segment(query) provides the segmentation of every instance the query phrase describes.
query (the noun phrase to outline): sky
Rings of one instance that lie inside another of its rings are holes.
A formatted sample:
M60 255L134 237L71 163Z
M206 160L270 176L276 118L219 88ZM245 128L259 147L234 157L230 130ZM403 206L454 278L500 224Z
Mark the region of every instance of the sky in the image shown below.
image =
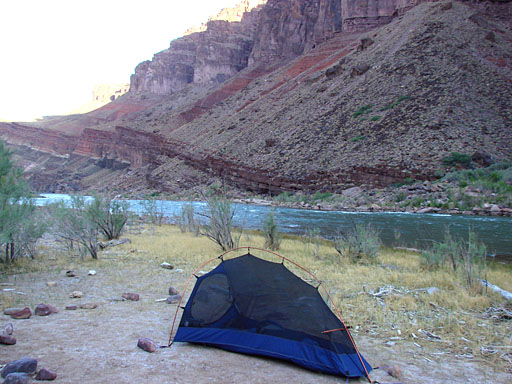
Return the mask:
M218 13L222 8L236 4L239 0L68 0L9 0L0 2L0 119L11 121L28 121L44 115L66 114L91 100L94 84L109 83L127 83L137 64L150 59L156 53L167 48L171 40L181 36L186 29L207 21L209 16Z

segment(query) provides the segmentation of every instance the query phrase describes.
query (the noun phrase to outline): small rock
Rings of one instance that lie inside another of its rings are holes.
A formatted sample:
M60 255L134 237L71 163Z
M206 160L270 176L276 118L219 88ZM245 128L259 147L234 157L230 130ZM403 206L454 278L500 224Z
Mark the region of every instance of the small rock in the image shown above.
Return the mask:
M485 39L493 43L497 42L496 41L496 37L494 33L495 32L490 31L490 33L489 31L485 37Z
M398 378L400 377L402 373L400 368L396 366L394 366L386 368L386 371L389 375L393 377Z
M38 372L35 378L36 380L47 381L51 381L56 379L57 375L57 374L51 371L44 368L39 371Z
M446 11L452 9L453 6L451 1L447 2L441 5L441 7L440 7L442 11Z
M96 275L97 272L94 270L89 270L88 273L89 276L92 276Z
M71 298L81 298L83 295L84 294L80 291L73 291L70 295Z
M41 303L40 305L39 303L35 309L35 315L42 316L47 316L53 313L58 313L58 312L57 308L51 305Z
M14 372L7 375L3 383L4 384L27 384L29 383L27 373Z
M97 308L98 305L95 303L84 303L86 304L81 304L80 307L82 309L93 309Z
M171 286L170 288L169 286L168 292L170 296L171 296L179 294L179 291L175 288Z
M67 305L65 308L65 310L76 310L78 307L75 305Z
M10 308L6 308L3 312L5 315L9 315L9 316L15 313L19 312L24 308L19 308L14 307Z
M73 270L70 270L66 271L66 276L69 277L75 277L76 275L74 271Z
M174 271L177 273L182 273L185 271L183 269L179 269L179 268Z
M137 346L147 352L152 353L156 351L156 345L151 339L145 338L139 338Z
M37 360L29 357L24 357L18 360L13 361L4 366L4 367L1 371L1 375L4 379L8 375L14 372L21 372L25 373L30 374L35 372L37 367Z
M49 287L54 287L58 284L54 281L50 281L45 284Z
M133 293L123 293L121 297L127 300L134 301L139 301L139 294Z
M391 346L395 345L395 342L393 341L389 341L385 343L387 346Z
M164 262L160 264L160 268L161 267L165 269L170 269L170 270L174 268L174 266L169 263L165 262Z
M6 335L12 335L13 333L13 325L12 323L8 323L8 325L7 323L4 329L4 332L2 332Z
M15 345L16 343L16 338L12 337L14 336L4 334L0 334L0 344L9 345Z
M18 312L11 314L11 318L16 319L27 319L31 317L32 313L29 307L25 307L25 308Z
M419 209L416 213L424 214L425 213L431 213L433 212L433 208L431 207L424 207L426 208Z
M426 291L429 295L433 295L433 294L441 292L440 291L440 289L436 287L430 287L426 289Z
M181 298L181 296L179 295L174 295L172 296L167 298L166 301L167 304L176 304L180 302Z

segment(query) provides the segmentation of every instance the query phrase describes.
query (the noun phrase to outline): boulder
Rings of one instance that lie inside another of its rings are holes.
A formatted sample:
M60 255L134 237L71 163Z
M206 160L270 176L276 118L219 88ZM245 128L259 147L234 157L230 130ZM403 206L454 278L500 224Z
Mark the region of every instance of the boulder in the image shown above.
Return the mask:
M97 308L98 304L94 303L84 303L86 304L81 304L80 307L82 309L93 309Z
M139 294L133 293L123 293L122 295L122 299L123 298L130 301L139 301Z
M81 298L83 296L83 292L79 291L73 291L70 295L71 298Z
M65 308L65 310L76 310L78 307L75 305L67 305Z
M351 198L359 196L363 193L363 190L359 187L353 187L342 191L342 195L346 197L351 197Z
M38 304L35 309L35 315L42 316L47 316L53 313L58 313L58 309L52 305L41 303L42 304Z
M370 68L371 67L367 64L359 64L355 66L354 66L352 70L352 76L360 76L367 72Z
M147 352L152 353L156 351L156 345L151 339L147 338L139 338L137 346Z
M26 307L20 311L17 312L10 315L12 319L27 319L31 317L32 315L32 313L29 307Z
M54 281L50 281L45 284L49 287L54 287L58 284Z
M0 344L9 345L15 345L16 343L16 338L12 337L14 336L4 334L0 334Z
M175 295L171 296L166 299L166 303L169 304L176 304L180 302L181 298L181 296L179 295Z
M24 373L31 374L35 372L37 367L37 360L29 357L24 357L18 360L10 362L6 365L4 367L1 371L1 375L4 379L8 375L15 372L20 372Z
M415 212L418 213L423 214L426 213L431 213L435 210L431 207L424 207L426 208L419 209L419 210Z
M170 288L169 286L168 292L170 296L177 295L179 294L179 291L175 288L171 286Z
M71 270L67 270L69 271L66 271L66 276L69 277L75 277L76 275L77 274L73 271Z
M35 380L48 381L56 380L57 374L51 371L44 368L40 370L39 370L35 378L37 379Z
M3 383L4 384L27 384L29 383L29 379L27 374L25 373L15 372L7 375Z
M375 42L370 38L366 37L361 39L358 47L358 51L362 51L364 50L373 44Z

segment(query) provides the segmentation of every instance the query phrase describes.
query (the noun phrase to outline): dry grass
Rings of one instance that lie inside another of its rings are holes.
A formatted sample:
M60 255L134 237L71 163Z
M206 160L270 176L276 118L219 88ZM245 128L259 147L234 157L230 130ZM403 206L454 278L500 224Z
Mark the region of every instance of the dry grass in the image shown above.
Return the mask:
M474 295L465 290L461 280L448 271L421 271L419 255L402 251L384 250L373 264L352 264L349 260L341 258L330 243L321 241L316 249L298 238L284 237L279 253L312 271L329 290L346 323L352 327L355 334L377 335L382 339L397 337L417 343L423 348L442 345L449 352L480 359L501 369L505 369L507 362L499 357L500 353L488 354L481 347L510 345L511 321L498 322L484 317L483 312L490 306L500 306L505 300L491 291L483 295ZM221 253L216 245L204 237L182 232L175 226L164 225L160 227L141 227L138 231L126 235L132 243L101 251L98 260L86 259L61 251L56 254L51 245L39 248L40 257L33 261L21 261L0 274L0 282L29 279L39 275L46 276L39 282L34 284L34 291L42 290L51 294L45 283L71 269L84 272L90 269L102 269L101 286L91 278L88 292L90 300L109 299L105 295L105 284L115 290L108 295L122 295L120 290L142 292L151 299L163 298L170 284L182 291L188 277L197 266ZM511 266L493 262L487 273L488 281L512 292ZM1 306L35 305L30 298L8 292L0 292ZM242 235L240 244L253 247L263 247L264 237L255 232ZM386 286L392 286L399 291L379 299L368 294ZM314 283L310 276L286 261L287 267L307 281ZM172 272L157 267L165 260L184 272ZM281 261L274 256L252 249L253 254L275 262ZM435 286L441 291L432 295L422 291L412 291ZM219 263L213 262L201 269L208 272ZM429 338L422 329L439 336L441 340ZM137 308L141 311L147 310L149 305L141 302ZM243 254L243 250L231 253L229 257Z

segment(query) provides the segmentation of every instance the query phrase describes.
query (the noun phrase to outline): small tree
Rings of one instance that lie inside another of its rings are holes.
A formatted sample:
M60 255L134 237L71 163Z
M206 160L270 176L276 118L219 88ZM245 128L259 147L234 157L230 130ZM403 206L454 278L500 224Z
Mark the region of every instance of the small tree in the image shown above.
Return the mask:
M4 263L9 263L21 256L34 256L34 246L37 239L41 237L44 232L44 226L35 218L35 208L29 197L29 190L23 178L23 172L12 163L11 154L0 141L0 245L5 251Z
M118 239L128 219L128 204L124 201L108 198L110 197L103 197L95 196L93 201L89 204L86 205L87 214L92 222L96 225L106 238L107 240Z
M274 211L272 209L269 213L265 219L263 225L263 232L265 239L265 248L267 248L274 251L279 250L282 236L278 231L277 222L276 224Z
M237 236L233 236L233 219L235 211L230 200L224 194L211 194L206 197L207 201L207 213L201 215L208 219L208 222L204 223L201 234L205 236L219 245L223 251L226 251L237 247L242 233Z

